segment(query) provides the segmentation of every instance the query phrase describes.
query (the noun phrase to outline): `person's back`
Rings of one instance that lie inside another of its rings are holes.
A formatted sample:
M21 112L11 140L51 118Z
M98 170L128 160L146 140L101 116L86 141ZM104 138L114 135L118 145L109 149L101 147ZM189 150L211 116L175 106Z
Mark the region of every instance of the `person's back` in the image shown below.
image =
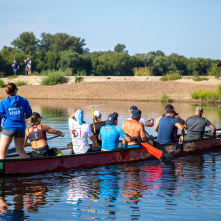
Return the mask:
M185 136L185 140L192 140L199 139L203 139L203 137L204 131L206 126L211 128L215 136L216 134L216 129L212 123L211 125L211 122L205 118L202 117L203 112L203 108L199 107L197 107L195 111L195 115L190 117L186 119L185 126L185 127L187 131L187 135Z
M96 135L99 135L101 127L105 126L106 125L106 121L101 121L99 122L95 122L95 125ZM101 146L101 142L98 138L97 143L100 148ZM91 131L93 132L94 131L93 124L90 124ZM93 141L93 145L95 145L95 141ZM95 134L94 132L93 134Z
M180 122L174 117L168 116L164 116L160 119L159 123L158 132L157 140L160 144L164 144L174 142L174 138L175 124Z
M114 125L104 125L100 130L99 138L100 137L102 141L102 150L104 151L108 151L116 149L118 149L118 145L120 136L124 136L123 130L118 127Z
M69 129L71 134L73 146L73 150L75 154L86 153L90 148L89 144L88 143L88 136L90 137L94 135L92 134L91 129L89 126L89 125L84 123L80 125L77 121L71 118L69 118Z
M123 131L127 134L132 137L136 137L139 142L141 142L142 141L141 136L142 131L144 131L143 129L143 125L142 123L137 121L133 119L129 120L125 120L124 122ZM132 145L141 146L134 141L130 142L128 142L124 140L123 141L122 143L123 143L122 147L126 147L128 145ZM132 146L134 147L136 146Z

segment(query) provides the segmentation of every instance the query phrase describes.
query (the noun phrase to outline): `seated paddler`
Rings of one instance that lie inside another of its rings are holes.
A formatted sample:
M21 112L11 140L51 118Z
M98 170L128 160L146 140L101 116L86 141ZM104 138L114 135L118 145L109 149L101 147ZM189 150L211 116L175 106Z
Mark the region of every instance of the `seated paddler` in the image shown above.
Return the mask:
M49 148L47 141L46 133L48 133L64 137L65 134L58 130L53 129L46 125L41 125L41 120L42 118L39 113L35 112L33 112L31 117L30 118L30 126L26 129L24 147L28 146L27 140L29 139L30 143L31 143L32 149L31 157L36 158L61 155L61 152L59 148Z
M122 128L125 133L132 137L134 137L140 142L148 142L149 140L153 140L153 136L151 136L147 137L145 131L143 123L140 122L141 116L141 111L138 109L134 109L131 116L131 119L127 120L124 121L123 128ZM135 141L127 141L125 138L122 143L122 148L132 148L139 147L142 146Z
M110 151L116 149L118 149L119 139L121 137L127 141L128 142L130 142L134 140L135 139L131 137L124 133L124 132L121 128L117 126L118 124L118 113L115 112L109 115L105 126L101 127L100 132L98 138L99 139L102 141L102 151Z
M96 136L94 136L91 130L90 126L83 121L84 115L82 110L77 110L77 111L69 116L69 130L71 135L73 147L73 152L76 154L81 154L89 152L93 152L93 150L88 143L88 137L92 142L96 140L97 139Z

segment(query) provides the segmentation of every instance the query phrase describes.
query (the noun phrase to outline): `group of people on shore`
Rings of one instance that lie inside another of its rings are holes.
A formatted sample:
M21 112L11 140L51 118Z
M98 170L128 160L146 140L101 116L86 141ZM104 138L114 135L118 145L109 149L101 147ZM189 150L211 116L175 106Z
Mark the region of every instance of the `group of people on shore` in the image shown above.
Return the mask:
M129 111L131 116L123 122L122 128L118 127L118 113L114 112L109 115L106 121L101 121L102 115L99 111L94 111L95 121L95 125L89 125L84 122L84 114L82 110L78 110L69 116L69 128L72 140L74 154L81 154L89 152L104 151L108 151L120 148L129 148L140 147L142 142L147 142L153 140L153 136L149 136L144 127L154 127L155 131L158 132L157 141L161 144L165 144L184 140L184 128L188 131L185 140L189 140L202 139L205 127L209 127L213 132L214 139L216 136L216 127L209 121L203 117L203 107L197 107L195 111L195 115L188 118L184 122L175 111L173 105L169 104L165 107L165 113L159 117L154 126L154 119L146 120L141 117L142 113L136 106L132 106ZM55 130L46 125L41 125L41 117L39 113L33 112L27 100L17 94L18 90L17 86L13 83L9 83L6 89L7 97L0 102L0 121L4 127L0 127L1 136L0 147L0 159L5 159L10 144L14 138L15 147L21 158L29 158L23 148L27 146L32 146L32 150L31 157L37 158L39 157L58 156L62 154L60 148L49 148L47 141L46 133L53 134L59 136L64 137L64 133L58 130ZM29 118L29 125L26 130L25 119ZM121 136L123 140L121 146L119 146L119 139ZM88 137L93 143L92 147L88 142ZM178 136L177 131L179 129L182 136ZM30 143L27 142L29 138Z
M30 77L31 73L31 68L32 64L30 59L28 57L25 61L24 59L25 67L25 74L26 76L26 71ZM17 76L17 72L19 69L19 65L15 59L14 62L12 65L13 71L15 76L16 74Z

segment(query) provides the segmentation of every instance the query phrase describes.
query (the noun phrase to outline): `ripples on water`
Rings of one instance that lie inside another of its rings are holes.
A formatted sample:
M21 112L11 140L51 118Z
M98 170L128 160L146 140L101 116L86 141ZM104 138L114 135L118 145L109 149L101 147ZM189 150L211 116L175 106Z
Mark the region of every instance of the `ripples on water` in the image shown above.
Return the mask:
M88 220L92 219L125 220L220 220L221 211L220 208L221 195L220 191L221 187L221 153L219 149L213 151L176 158L170 162L161 165L158 160L146 161L126 164L122 164L71 171L35 175L5 176L0 178L0 216L2 220ZM49 107L39 111L43 112L44 123L52 127L66 130L65 142L60 138L59 142L69 143L70 140L66 123L67 117L71 111L74 112L74 109L67 110ZM127 108L132 104L119 104L113 104L122 116L120 124L128 115ZM152 110L143 113L147 117L158 116L163 109L160 105L154 112ZM220 122L218 116L208 115L215 120L213 123L219 126ZM85 108L86 121L90 119L89 113L91 108ZM111 109L103 107L102 112L106 116ZM181 105L178 110L181 114L185 115L182 111L185 107ZM57 144L58 141L54 141L49 144ZM146 108L141 102L142 110ZM151 109L151 103L146 109ZM189 104L189 109L194 110ZM58 114L59 118L54 117Z

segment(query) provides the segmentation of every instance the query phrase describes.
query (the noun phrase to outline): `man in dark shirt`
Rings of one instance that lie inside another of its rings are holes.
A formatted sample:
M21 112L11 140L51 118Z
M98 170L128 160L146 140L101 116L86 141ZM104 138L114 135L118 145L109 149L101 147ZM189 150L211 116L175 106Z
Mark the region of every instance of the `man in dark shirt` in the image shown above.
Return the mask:
M185 126L184 126L187 131L187 135L185 137L185 141L188 140L204 139L203 138L204 131L206 126L210 128L213 132L213 135L216 139L216 129L214 125L208 120L207 119L202 117L203 112L203 108L201 107L196 107L195 111L195 115L190 117L186 119L185 124Z
M95 132L94 134L94 129L93 124L90 124L91 130L94 135L99 135L101 127L106 125L106 121L101 121L102 114L98 111L94 111L95 123L96 134ZM101 148L101 140L97 139L97 143L99 148ZM95 146L95 141L93 141L93 146Z

